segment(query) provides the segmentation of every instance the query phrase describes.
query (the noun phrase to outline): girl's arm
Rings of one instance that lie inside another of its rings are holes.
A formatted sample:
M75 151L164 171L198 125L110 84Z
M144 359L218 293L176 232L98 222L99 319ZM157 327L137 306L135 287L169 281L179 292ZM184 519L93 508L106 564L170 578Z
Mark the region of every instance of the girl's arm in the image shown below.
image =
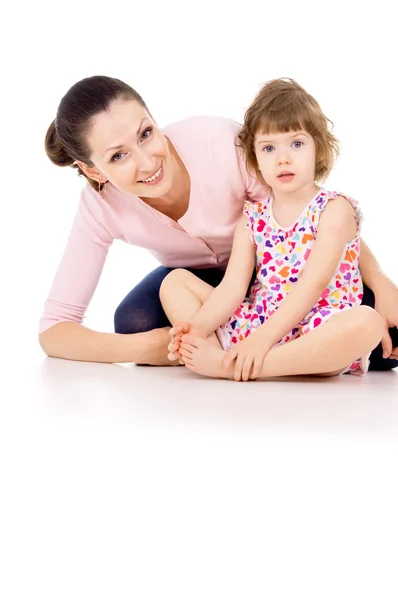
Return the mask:
M255 333L267 338L267 346L271 347L281 339L285 334L293 329L309 312L316 303L327 286L336 270L346 244L357 235L357 225L354 214L354 210L346 199L338 197L328 203L321 216L319 224L317 238L305 268L297 283L278 309Z
M192 327L201 331L207 337L228 320L244 299L252 276L255 263L255 249L251 242L247 226L247 219L243 214L235 231L232 250L225 275L222 281L214 290L203 305L194 316L191 321Z

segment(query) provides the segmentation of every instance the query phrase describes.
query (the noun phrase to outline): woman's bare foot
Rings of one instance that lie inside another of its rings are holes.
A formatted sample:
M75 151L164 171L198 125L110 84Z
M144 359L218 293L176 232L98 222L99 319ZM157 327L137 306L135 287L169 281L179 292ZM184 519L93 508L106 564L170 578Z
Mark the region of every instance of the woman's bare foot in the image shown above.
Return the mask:
M150 341L145 348L143 352L142 359L137 363L141 365L162 366L178 366L181 364L178 359L174 359L171 361L167 358L168 350L167 346L170 340L169 327L154 329L150 332L151 336Z
M196 373L210 377L219 378L233 379L233 369L228 372L224 371L222 365L226 352L207 339L189 335L184 337L180 347L180 351L186 367Z

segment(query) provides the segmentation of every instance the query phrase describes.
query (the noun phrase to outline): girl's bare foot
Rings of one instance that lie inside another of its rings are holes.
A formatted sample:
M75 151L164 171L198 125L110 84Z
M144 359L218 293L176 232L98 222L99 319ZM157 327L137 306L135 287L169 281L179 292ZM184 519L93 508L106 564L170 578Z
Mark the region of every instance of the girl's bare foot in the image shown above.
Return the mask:
M233 371L225 372L222 367L223 360L226 353L219 347L207 339L189 335L184 337L180 347L180 351L186 367L196 373L210 377L219 378L233 379Z

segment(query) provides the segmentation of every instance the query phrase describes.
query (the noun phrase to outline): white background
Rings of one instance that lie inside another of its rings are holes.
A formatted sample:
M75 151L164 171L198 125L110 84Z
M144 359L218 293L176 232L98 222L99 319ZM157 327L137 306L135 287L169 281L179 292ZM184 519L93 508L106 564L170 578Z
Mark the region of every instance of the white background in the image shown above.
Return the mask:
M7 3L2 14L1 57L1 315L0 486L2 575L0 579L1 598L82 599L245 598L294 599L396 599L398 587L395 573L398 493L396 484L397 428L396 372L359 382L354 378L320 384L261 384L244 387L186 378L183 370L149 370L108 365L89 365L45 359L37 343L37 325L50 284L64 248L83 184L74 171L53 166L44 154L44 136L63 94L79 79L99 73L120 78L139 90L160 126L194 114L222 115L240 120L261 84L274 77L293 77L318 99L342 144L341 156L326 186L358 198L366 216L362 234L389 275L398 281L397 240L397 64L396 23L391 2L249 1L229 2L125 1L87 3L82 1ZM113 312L120 300L156 263L146 253L118 242L113 245L85 324L99 330L112 331ZM242 394L229 402L232 388Z

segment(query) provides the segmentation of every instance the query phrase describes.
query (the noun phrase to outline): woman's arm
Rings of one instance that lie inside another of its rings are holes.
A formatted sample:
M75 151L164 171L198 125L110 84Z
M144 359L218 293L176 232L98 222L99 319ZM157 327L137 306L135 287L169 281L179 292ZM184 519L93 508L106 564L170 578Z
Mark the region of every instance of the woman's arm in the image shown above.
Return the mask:
M338 197L334 200L329 202L324 210L319 223L317 238L305 268L297 283L278 309L257 331L259 335L267 337L267 346L271 347L281 339L287 332L292 330L308 313L318 300L330 281L337 267L346 244L354 238L357 232L357 226L354 215L354 211L350 204L343 197Z
M383 358L398 358L398 348L394 347L389 332L389 328L398 327L398 286L384 274L377 260L365 242L361 238L360 245L360 270L365 284L373 291L375 299L375 303L374 307L381 317L384 324L384 331L382 340Z
M222 281L214 290L203 305L195 315L191 321L191 325L202 332L207 336L214 332L219 326L225 323L239 306L245 297L252 276L255 263L255 249L251 242L247 227L247 218L243 215L235 231L232 250L225 275Z
M78 361L113 363L135 362L136 363L156 365L170 365L167 356L167 346L170 340L168 328L156 329L145 333L125 334L102 333L94 331L82 325L72 322L61 322L39 335L39 341L43 350L48 356Z
M127 335L96 332L82 325L85 312L90 302L102 272L109 248L113 241L113 237L106 225L100 209L96 202L96 195L93 190L87 189L82 192L82 197L69 237L68 242L54 279L40 324L39 342L44 352L49 356L71 360L109 363L118 362L137 362L145 364L170 364L167 358L167 345L169 341L168 329L159 329L145 333L139 333Z
M391 280L386 276L382 270L380 265L372 252L363 239L361 237L360 242L360 270L363 281L376 295L379 289L380 291L386 283L391 284Z

